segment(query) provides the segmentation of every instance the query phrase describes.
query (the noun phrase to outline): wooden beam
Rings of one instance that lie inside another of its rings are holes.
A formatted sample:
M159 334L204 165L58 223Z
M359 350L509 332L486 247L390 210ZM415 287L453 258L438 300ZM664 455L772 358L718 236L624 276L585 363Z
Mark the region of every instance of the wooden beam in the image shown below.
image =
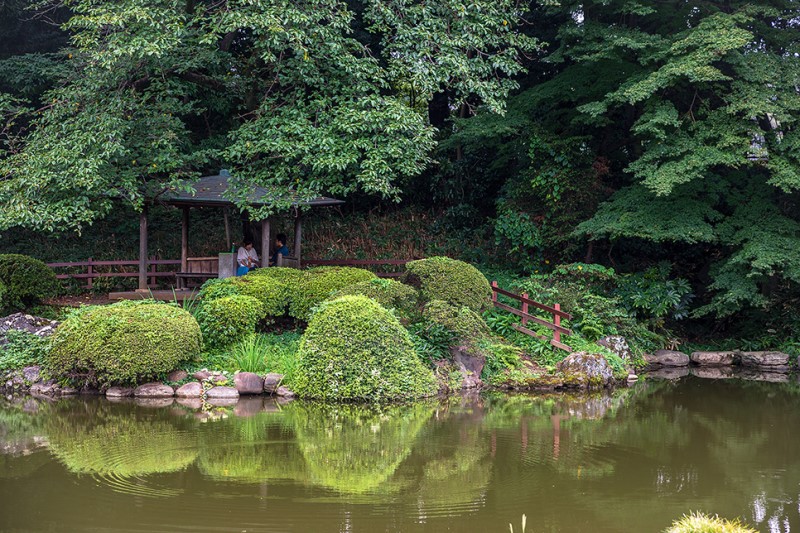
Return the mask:
M148 258L148 209L146 204L145 204L139 218L140 225L139 244L139 261L138 284L139 290L146 291L148 288L147 280Z
M226 206L223 210L224 227L226 240L226 251L231 248L232 244L231 232L230 228L229 215L229 210Z
M302 230L302 217L299 213L295 219L294 232L294 255L298 261L298 266L302 265L301 264L301 252Z
M270 243L270 218L266 218L261 221L261 266L266 268L269 264L270 254L269 255Z
M187 272L188 266L188 257L189 253L188 246L188 241L190 218L190 207L186 206L182 208L182 220L181 243L181 263L180 272ZM183 278L178 278L177 281L178 288L182 288L184 283Z

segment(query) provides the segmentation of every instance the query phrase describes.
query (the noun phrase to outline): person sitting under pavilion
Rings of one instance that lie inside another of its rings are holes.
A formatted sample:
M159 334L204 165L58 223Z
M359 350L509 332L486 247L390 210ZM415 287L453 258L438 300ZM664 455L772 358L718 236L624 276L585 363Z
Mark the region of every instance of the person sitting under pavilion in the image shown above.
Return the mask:
M251 270L255 269L259 262L259 257L255 249L254 249L252 240L245 239L240 247L239 247L237 255L237 262L238 266L236 276L242 276Z
M275 252L271 257L270 266L276 266L277 264L279 254L284 257L288 257L289 253L288 247L286 245L287 238L285 234L281 233L276 235L274 244L275 248Z

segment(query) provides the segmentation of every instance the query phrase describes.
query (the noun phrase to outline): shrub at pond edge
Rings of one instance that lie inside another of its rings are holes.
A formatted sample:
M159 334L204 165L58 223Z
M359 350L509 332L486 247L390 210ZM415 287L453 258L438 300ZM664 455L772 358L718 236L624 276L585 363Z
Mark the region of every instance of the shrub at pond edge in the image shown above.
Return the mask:
M290 296L290 316L300 320L309 321L313 308L324 301L334 292L360 282L377 279L376 275L368 270L350 267L326 267L313 268L305 271L306 276L303 281Z
M445 257L433 257L407 263L406 267L407 271L402 278L403 282L419 288L421 297L425 302L433 300L441 300L458 307L465 306L477 312L481 312L489 307L491 295L491 286L485 276L475 267L467 263Z
M197 321L186 311L175 305L146 301L127 301L105 306L92 306L78 309L59 326L52 337L52 346L46 357L46 366L53 376L79 379L86 383L107 386L114 384L134 384L143 379L173 370L181 363L190 360L201 351L202 337Z
M432 371L425 366L416 354L408 333L393 314L365 296L351 295L324 302L313 316L303 337L298 354L294 390L299 396L327 400L389 401L416 398L433 394L436 390L436 383Z
M58 286L54 272L41 261L21 254L0 254L0 311L11 309L18 310L37 303L46 298L56 294Z
M254 297L240 294L235 294L203 302L197 313L197 319L207 348L216 349L223 348L254 333L258 322L265 317L263 304Z
M364 295L374 300L382 306L388 309L394 309L400 317L410 317L416 307L418 296L418 291L412 287L394 280L376 278L357 283L336 291L329 299L333 299L347 295Z

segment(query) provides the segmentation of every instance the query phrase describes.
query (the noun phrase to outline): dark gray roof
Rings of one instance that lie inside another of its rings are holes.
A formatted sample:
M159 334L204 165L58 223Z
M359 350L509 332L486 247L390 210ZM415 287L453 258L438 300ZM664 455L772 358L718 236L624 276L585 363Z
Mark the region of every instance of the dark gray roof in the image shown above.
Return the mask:
M222 207L235 205L232 201L223 196L228 187L229 174L223 171L220 175L205 176L190 185L196 190L194 194L183 191L169 191L163 196L166 202L173 205L196 206L211 206ZM310 200L293 201L292 205L319 207L343 204L345 201L327 197L318 197ZM251 192L248 196L248 203L255 207L264 205L269 202L261 200L274 195L268 189L261 187L253 187Z

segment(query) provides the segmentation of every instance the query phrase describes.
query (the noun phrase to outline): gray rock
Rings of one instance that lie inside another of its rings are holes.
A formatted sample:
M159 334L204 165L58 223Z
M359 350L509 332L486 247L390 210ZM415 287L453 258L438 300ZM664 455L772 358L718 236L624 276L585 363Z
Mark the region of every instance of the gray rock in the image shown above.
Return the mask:
M660 366L673 367L687 366L689 364L690 360L689 356L682 352L671 350L657 350L653 355L646 354L645 359L649 364L660 365Z
M30 389L30 394L36 396L51 396L58 393L61 390L57 383L53 380L48 380L48 381L37 383L33 385Z
M285 386L279 386L276 392L276 395L282 398L292 398L296 397L296 394Z
M284 377L283 375L275 373L270 373L265 375L264 382L264 392L271 395L276 393Z
M773 351L760 351L756 352L741 352L741 365L747 367L784 367L788 370L789 359L789 355L781 352Z
M106 397L112 397L116 398L127 397L133 396L134 390L132 387L126 387L114 386L109 388L106 392Z
M728 366L734 364L736 352L732 351L696 351L691 354L691 361L696 364L702 366Z
M176 396L180 398L198 398L202 395L203 391L201 383L197 382L190 382L179 387L176 392Z
M213 384L227 384L229 380L226 376L219 374L213 374L206 379Z
M168 398L173 397L175 393L172 387L159 382L153 382L145 384L139 386L134 389L134 396L138 398Z
M206 397L209 399L238 399L239 393L234 387L222 386L218 386L210 389L206 392Z
M59 391L59 394L63 396L73 395L77 395L79 393L78 389L75 388L70 386L64 386L66 387L62 387Z
M565 386L574 386L586 388L596 388L608 386L613 380L613 371L604 357L598 354L590 354L586 352L577 352L569 355L563 360L556 365L557 370L564 375L564 382Z
M454 363L461 373L462 377L461 389L471 389L481 387L483 384L480 378L481 373L485 363L485 357L470 355L465 348L450 348Z
M689 375L690 371L688 367L663 367L656 370L648 372L647 376L652 378L673 380L680 379Z
M205 370L201 370L194 373L193 377L199 381L203 381L207 379L212 375L210 371Z
M188 376L188 372L181 370L174 370L167 375L167 381L174 382L179 382L185 380Z
M695 367L691 369L691 374L700 378L709 379L730 379L736 377L734 368L726 366L719 366L715 367L712 366L708 367Z
M264 379L255 373L247 372L239 372L234 375L234 386L240 395L262 394L264 391Z
M605 347L623 359L623 361L628 362L632 359L632 353L625 337L617 335L603 337L595 343L600 346Z
M32 384L40 381L41 377L41 366L30 366L22 369L22 376L26 382Z
M60 322L22 313L16 313L5 317L0 318L0 345L5 344L5 333L10 330L24 331L30 333L40 336L50 336Z

